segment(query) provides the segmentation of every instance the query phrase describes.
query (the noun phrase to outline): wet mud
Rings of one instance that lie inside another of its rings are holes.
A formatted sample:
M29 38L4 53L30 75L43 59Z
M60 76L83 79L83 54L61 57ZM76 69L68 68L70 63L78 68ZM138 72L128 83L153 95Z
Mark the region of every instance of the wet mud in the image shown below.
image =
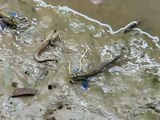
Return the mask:
M25 26L20 29L11 29L7 27L0 31L0 115L0 119L3 120L84 120L122 120L126 119L133 120L142 120L159 119L159 103L158 101L159 93L160 57L160 50L159 38L139 29L138 26L124 32L130 25L138 23L135 21L131 21L122 28L115 31L108 25L99 22L64 6L55 6L48 4L40 0L28 0L30 1L17 0L13 1L9 0L1 2L1 4L6 6L2 10L6 12L13 11L18 15L26 17L28 22L18 24ZM110 67L106 70L95 76L90 76L88 89L83 90L82 82L71 84L70 81L72 78L71 73L77 72L80 73L87 74L94 70L96 66L103 62L112 60L121 53L122 47L125 47L122 57ZM46 43L44 47L38 47L45 44L45 40L52 40L52 35L50 39L46 39L53 30L58 31L59 36L59 40L50 44ZM38 62L35 58L35 54L39 48L45 48L37 54L41 60L52 59L56 59L58 62L50 61ZM21 96L10 97L14 90L20 88L24 90L29 90L22 93L17 93ZM157 98L155 103L152 98ZM33 96L22 96L30 94Z

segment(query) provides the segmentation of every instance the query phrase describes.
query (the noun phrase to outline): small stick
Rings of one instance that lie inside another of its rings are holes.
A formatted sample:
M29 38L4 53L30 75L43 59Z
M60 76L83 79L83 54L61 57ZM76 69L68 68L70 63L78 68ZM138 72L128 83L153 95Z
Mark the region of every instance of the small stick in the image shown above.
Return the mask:
M82 67L82 61L88 50L87 47L85 51L86 52L84 52L79 61L80 67L81 68L77 71L75 72L77 73L81 71ZM68 68L70 75L72 74L70 61L68 59Z
M69 74L71 75L72 74L70 61L68 59L68 66Z
M82 67L82 61L86 54L88 50L87 47L84 53L81 57L79 61L80 67L80 68L77 72L77 73L81 71Z

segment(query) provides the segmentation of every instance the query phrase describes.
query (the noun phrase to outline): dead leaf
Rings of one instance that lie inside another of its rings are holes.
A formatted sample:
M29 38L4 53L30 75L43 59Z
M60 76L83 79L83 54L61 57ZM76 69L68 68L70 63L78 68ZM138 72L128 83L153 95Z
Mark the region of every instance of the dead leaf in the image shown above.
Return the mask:
M38 90L31 88L16 88L12 94L11 93L11 97L16 97L29 96L33 96L38 93Z

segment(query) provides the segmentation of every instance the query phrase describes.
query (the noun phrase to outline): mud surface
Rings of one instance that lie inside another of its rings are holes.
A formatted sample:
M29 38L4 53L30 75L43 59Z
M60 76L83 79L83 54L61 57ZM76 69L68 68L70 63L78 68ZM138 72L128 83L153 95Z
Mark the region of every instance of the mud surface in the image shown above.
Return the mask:
M3 9L5 12L13 11L17 14L26 17L28 21L26 27L19 31L8 28L1 30L0 39L0 112L0 119L3 120L82 120L123 120L125 119L140 120L160 119L158 110L159 102L157 102L151 106L156 109L140 109L141 107L159 97L159 89L160 81L159 77L160 73L160 66L159 61L160 51L159 38L152 36L138 28L136 28L124 34L125 27L114 32L109 25L101 23L77 12L67 7L54 6L46 4L44 1L38 0L30 0L26 1L20 0L8 0L2 2ZM108 61L120 54L122 46L126 48L123 53L123 57L118 60L111 68L100 74L92 78L89 82L89 87L86 91L82 89L81 83L73 84L69 83L71 74L69 73L81 68L80 73L86 73L93 70L97 65L103 61ZM51 58L59 60L58 62L50 61L42 63L38 63L34 58L34 55L37 48L45 39L51 31L56 29L59 32L60 40L55 42L54 45L49 45L40 55L41 59ZM17 88L25 88L23 87L37 89L39 93L34 96L29 96L10 98L12 92ZM88 49L81 63L79 62L86 49Z

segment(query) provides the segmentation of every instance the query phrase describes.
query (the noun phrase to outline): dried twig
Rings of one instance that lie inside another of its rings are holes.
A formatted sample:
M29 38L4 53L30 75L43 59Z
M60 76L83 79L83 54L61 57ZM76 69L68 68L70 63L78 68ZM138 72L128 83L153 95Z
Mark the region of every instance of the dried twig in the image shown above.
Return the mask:
M84 53L81 57L79 61L80 68L79 69L76 73L80 72L82 68L82 61L86 54L88 50L87 47Z

